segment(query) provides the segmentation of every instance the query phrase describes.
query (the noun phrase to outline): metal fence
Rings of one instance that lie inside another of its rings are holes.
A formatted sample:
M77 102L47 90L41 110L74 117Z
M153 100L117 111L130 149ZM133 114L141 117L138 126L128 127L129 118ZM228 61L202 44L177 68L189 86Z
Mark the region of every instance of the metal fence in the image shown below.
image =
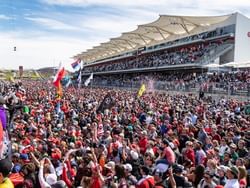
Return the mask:
M141 86L142 82L146 84L148 90L162 90L166 91L187 92L198 92L201 90L208 94L218 94L230 96L241 96L250 97L250 83L239 83L235 82L231 83L223 83L215 82L217 83L197 82L188 82L176 81L172 82L156 81L136 81L120 82L118 79L117 81L113 80L112 81L102 80L97 83L93 83L92 86L95 87L121 88L125 88L131 90L137 89Z

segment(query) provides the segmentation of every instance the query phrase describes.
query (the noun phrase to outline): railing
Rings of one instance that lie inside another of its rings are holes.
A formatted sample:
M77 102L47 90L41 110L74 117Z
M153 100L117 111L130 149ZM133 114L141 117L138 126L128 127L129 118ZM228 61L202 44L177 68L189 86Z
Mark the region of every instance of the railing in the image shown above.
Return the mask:
M142 71L146 72L147 71L156 71L162 69L162 70L166 69L183 68L183 67L188 68L190 65L191 67L195 66L197 67L205 65L210 63L223 54L227 52L232 49L234 45L226 43L227 44L218 45L220 46L213 45L207 49L207 52L201 57L193 62L188 62L181 64L176 64L172 65L170 64L160 65L147 67L143 67L135 68L137 67L125 69L109 70L99 71L93 73L97 74L103 74L120 73L135 72ZM88 75L91 73L90 72L85 70L82 74L84 75Z
M213 82L215 83L207 82L189 82L175 81L171 82L159 81L137 81L131 82L132 81L123 82L118 81L120 80L115 81L113 80L111 81L104 80L93 83L92 82L92 87L99 87L120 88L125 88L130 90L134 90L138 89L141 85L142 83L146 83L148 91L159 90L171 91L188 92L198 92L201 90L208 94L219 94L229 96L235 95L242 96L246 96L250 97L250 83L236 83L238 82L230 83L225 83Z
M232 44L225 44L220 46L219 46L214 49L213 51L209 51L209 53L207 54L203 54L205 55L198 60L196 61L202 64L208 64L214 61L215 59L224 54L233 48L235 46Z

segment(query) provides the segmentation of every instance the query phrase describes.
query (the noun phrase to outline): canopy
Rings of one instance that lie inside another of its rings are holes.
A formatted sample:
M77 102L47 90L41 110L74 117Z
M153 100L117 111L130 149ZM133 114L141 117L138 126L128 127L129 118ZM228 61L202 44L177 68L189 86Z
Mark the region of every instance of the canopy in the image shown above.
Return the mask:
M241 68L245 68L250 67L250 61L248 62L230 62L219 66L222 67L226 67Z
M138 26L136 30L130 32L122 33L120 37L115 38L111 38L108 42L102 43L98 46L93 47L93 48L74 56L75 59L80 58L86 64L117 55L135 50L141 47L147 46L151 46L155 44L158 44L176 39L187 36L200 33L208 30L212 26L223 22L235 14L229 14L231 15L202 17L188 16L160 15L158 19L154 22Z

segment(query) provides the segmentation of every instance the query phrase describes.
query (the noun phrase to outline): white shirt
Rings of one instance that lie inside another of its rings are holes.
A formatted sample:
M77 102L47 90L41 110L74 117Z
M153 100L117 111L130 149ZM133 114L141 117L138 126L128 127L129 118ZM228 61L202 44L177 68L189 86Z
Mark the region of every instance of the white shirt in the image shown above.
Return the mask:
M228 150L228 146L226 144L225 146L221 145L219 149L219 155L222 156L223 156L226 150Z
M240 188L240 185L238 180L236 179L228 179L227 181L226 179L226 183L224 187L225 188Z

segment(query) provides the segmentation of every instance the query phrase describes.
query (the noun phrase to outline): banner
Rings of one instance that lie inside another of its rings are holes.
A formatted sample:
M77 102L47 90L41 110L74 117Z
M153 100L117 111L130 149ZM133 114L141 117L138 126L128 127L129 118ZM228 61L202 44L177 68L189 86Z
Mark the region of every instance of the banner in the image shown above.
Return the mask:
M75 71L80 69L81 67L81 59L77 59L76 61L71 64L72 67Z
M79 89L81 87L82 77L81 73L81 69L80 69L77 77L78 87Z
M93 78L93 73L91 73L91 74L87 80L85 81L84 85L87 86L88 86L90 82Z
M115 104L115 98L114 100L109 92L104 98L97 110L97 112L104 112L105 109L111 109Z
M137 96L140 97L141 97L146 90L145 84L142 84L138 92Z

